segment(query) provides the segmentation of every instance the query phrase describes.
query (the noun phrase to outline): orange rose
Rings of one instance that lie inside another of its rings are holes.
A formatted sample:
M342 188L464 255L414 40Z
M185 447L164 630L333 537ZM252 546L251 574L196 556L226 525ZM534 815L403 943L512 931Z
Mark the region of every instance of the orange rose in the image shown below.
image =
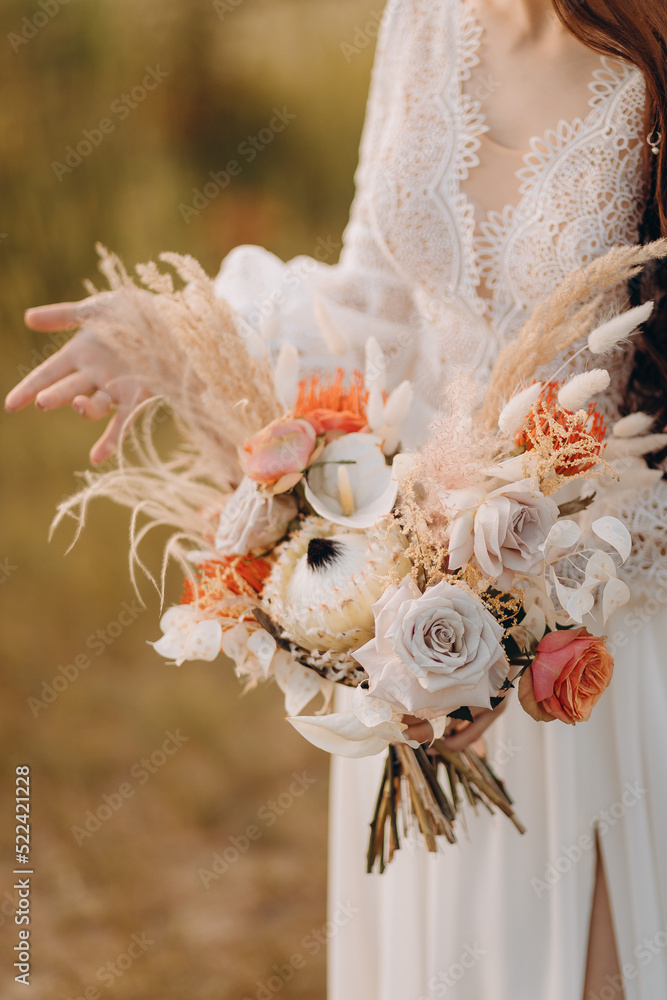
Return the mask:
M535 658L520 680L518 693L523 709L538 721L550 721L557 719L570 724L588 720L592 710L611 680L613 669L613 659L603 638L591 635L584 627L547 633L538 644Z

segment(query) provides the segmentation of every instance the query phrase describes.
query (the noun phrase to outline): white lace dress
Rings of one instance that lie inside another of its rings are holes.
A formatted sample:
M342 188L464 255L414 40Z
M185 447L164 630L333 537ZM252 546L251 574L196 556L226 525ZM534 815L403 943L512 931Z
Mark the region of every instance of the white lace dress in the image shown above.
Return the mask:
M615 514L624 518L637 541L626 577L634 587L633 603L606 626L617 664L613 682L588 723L573 727L535 724L514 701L488 732L489 755L506 782L528 831L522 838L504 818L468 815L468 837L433 857L414 841L406 843L385 875L364 875L366 838L382 759L332 761L329 1000L581 1000L595 862L593 831L597 829L607 872L627 1000L664 1000L667 996L667 565L664 560L667 495L662 487L651 491L615 493L609 500ZM467 0L389 0L380 34L358 172L356 196L340 262L333 267L305 257L285 264L258 247L237 247L223 264L217 287L249 321L297 344L307 369L333 367L314 329L313 298L320 295L351 343L345 365L363 367L363 346L371 332L381 340L389 360L392 383L410 376L418 389L408 445L419 442L452 368L469 369L483 386L500 347L516 334L533 305L573 269L616 244L635 243L645 196L641 167L644 82L637 68L602 56L590 82L589 110L583 119L557 122L514 164L491 146L478 100L466 92L472 66L477 65L482 31ZM485 202L484 164L517 188L515 202L504 207ZM601 319L627 305L626 289L620 286L605 304ZM609 984L607 997L618 996L618 984Z

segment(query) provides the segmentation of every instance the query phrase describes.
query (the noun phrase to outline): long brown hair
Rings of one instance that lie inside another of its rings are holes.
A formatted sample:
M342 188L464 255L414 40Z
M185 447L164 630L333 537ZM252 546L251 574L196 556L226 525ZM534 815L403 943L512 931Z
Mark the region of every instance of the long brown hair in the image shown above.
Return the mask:
M667 235L667 7L662 0L552 0L556 15L569 31L586 46L604 55L629 61L641 70L646 84L644 162L648 197L637 240L642 243ZM652 298L657 302L654 312L637 337L634 366L627 386L626 401L628 410L641 408L653 414L661 428L667 421L667 277L667 266L661 261L649 267L629 284L630 300L633 306ZM659 146L656 156L648 141L648 137Z

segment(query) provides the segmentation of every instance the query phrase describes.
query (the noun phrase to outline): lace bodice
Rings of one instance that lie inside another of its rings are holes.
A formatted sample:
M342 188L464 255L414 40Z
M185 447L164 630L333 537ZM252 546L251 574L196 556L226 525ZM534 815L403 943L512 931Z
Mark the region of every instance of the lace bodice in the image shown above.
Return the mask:
M467 93L466 84L477 61L482 29L468 0L388 0L380 31L356 179L356 193L339 263L331 266L303 256L286 265L258 247L238 247L224 261L217 287L257 328L263 325L296 344L310 369L336 365L314 330L313 298L320 295L350 344L345 364L362 368L365 340L372 333L381 341L388 359L390 384L410 376L416 385L415 440L422 434L452 369L472 371L479 385L485 384L500 348L516 334L535 304L572 270L616 245L636 243L646 196L642 168L644 81L640 71L627 62L602 57L589 85L591 93L587 117L557 122L541 136L533 138L516 174L518 201L504 206L474 204L465 189L479 163L480 136L488 129L479 101ZM627 287L621 284L601 308L600 321L628 305ZM614 400L607 400L608 415L614 417ZM623 383L623 371L616 371L616 384Z

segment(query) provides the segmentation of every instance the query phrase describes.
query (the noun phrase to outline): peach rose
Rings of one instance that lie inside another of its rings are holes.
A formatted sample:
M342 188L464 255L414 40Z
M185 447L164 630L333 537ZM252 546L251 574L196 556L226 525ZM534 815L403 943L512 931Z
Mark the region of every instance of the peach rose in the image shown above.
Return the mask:
M281 492L291 489L300 479L316 446L316 433L311 423L304 419L289 417L282 417L275 420L244 444L241 450L241 457L247 476L263 486L273 488L272 492Z
M538 721L550 721L557 719L570 724L588 720L593 708L609 684L613 673L613 659L603 638L589 634L586 628L562 630L547 633L538 644L535 658L520 680L518 693L523 709Z

